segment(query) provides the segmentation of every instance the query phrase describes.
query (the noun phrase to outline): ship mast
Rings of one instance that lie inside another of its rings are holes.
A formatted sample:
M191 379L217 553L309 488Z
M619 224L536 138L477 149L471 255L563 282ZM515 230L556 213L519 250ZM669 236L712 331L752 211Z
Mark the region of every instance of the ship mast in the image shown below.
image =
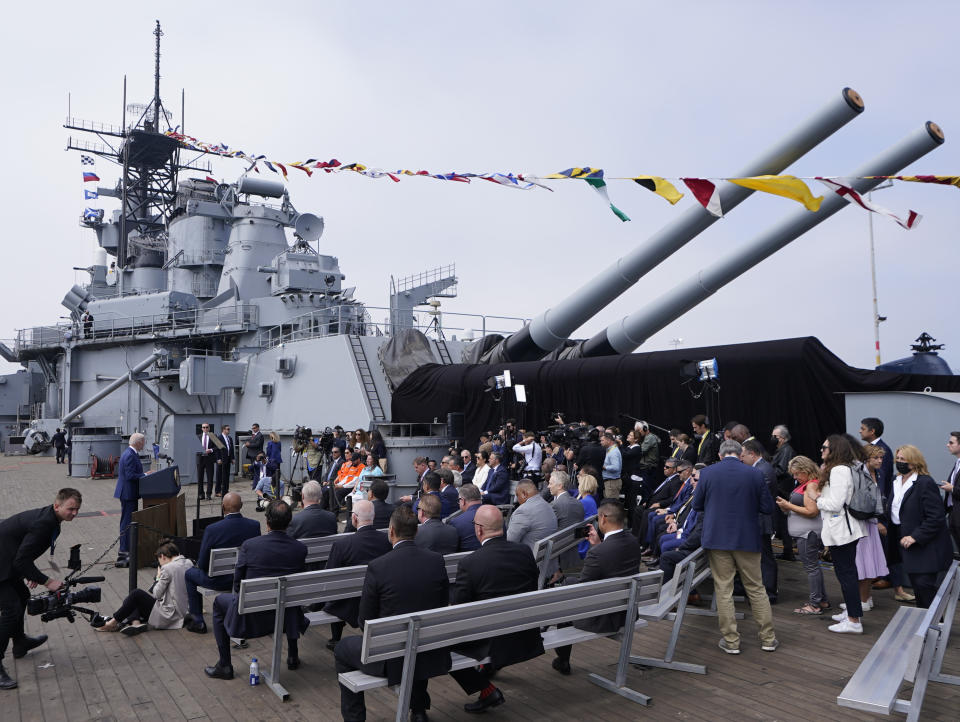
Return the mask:
M96 135L100 142L69 138L67 148L98 156L121 167L120 177L114 187L98 187L99 196L119 198L122 210L111 221L100 217L80 219L82 224L95 230L101 247L115 257L118 274L117 291L122 295L125 287L142 291L157 290L150 269L161 269L166 259L166 228L174 209L178 171L185 170L212 173L210 163L180 162L178 140L163 133L170 124L160 96L160 38L164 35L158 19L153 32L155 43L154 95L147 104L125 103L124 114L135 114L136 121L128 124L125 119L120 126L68 117L63 127Z

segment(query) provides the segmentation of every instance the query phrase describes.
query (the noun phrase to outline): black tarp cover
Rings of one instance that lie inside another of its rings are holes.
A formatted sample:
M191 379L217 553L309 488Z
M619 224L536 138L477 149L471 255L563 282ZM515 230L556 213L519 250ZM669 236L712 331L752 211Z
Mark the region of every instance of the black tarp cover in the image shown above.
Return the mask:
M428 365L413 372L395 392L392 399L393 422L445 421L447 412L464 411L468 448L483 430L497 427L502 418L515 418L522 428L544 429L551 423L549 413L562 410L567 421L584 419L591 423L627 427L631 423L619 414L645 419L658 426L689 431L691 416L706 412L708 393L695 400L690 390L700 391L701 382L681 386L681 363L713 358L718 360L720 389L716 399L715 425L734 419L745 424L766 444L774 424L785 423L792 432L794 449L819 460L818 448L825 436L845 429L843 392L920 391L928 387L935 391L960 392L960 376L927 376L865 370L849 367L814 337L773 341L585 359L485 365ZM508 391L499 404L487 388L487 379L509 368L515 382L526 386L528 404L516 404ZM663 442L667 435L657 432Z

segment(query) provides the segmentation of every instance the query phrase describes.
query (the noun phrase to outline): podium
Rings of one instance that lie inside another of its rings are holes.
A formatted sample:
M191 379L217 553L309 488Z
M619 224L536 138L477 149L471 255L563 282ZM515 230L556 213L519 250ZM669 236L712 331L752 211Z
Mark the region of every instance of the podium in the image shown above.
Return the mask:
M139 496L144 499L176 497L180 491L180 480L179 469L177 465L173 465L148 474L139 480Z
M185 497L180 493L179 468L174 465L146 475L139 481L139 490L143 508L133 513L132 520L141 524L138 537L137 556L140 568L151 565L155 560L155 553L163 538L184 537L186 533Z

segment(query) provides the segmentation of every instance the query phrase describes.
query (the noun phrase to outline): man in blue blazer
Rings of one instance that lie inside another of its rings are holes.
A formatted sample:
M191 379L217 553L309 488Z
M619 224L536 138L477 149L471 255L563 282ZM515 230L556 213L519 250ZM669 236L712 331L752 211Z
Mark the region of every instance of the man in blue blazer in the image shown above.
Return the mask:
M441 482L440 492L441 508L441 518L443 519L458 510L458 490L454 482L454 473L449 469L439 469L436 473L440 476Z
M274 611L267 611L245 614L238 614L238 597L242 579L285 576L305 571L306 547L303 543L287 535L286 530L292 519L291 507L285 502L275 499L268 505L265 515L269 533L244 541L239 550L233 580L233 593L218 594L213 604L213 623L219 658L214 666L205 667L204 672L208 677L228 680L233 678L230 644L230 637L246 639L272 634L274 626ZM296 669L299 665L297 639L309 624L300 607L292 607L285 611L284 628L288 643L288 669Z
M770 603L776 603L778 594L778 569L771 543L771 536L774 531L773 516L766 514L760 514L761 538L761 569L763 581ZM748 439L742 443L742 447L740 459L744 464L754 467L763 474L764 481L773 502L778 493L777 488L776 473L772 465L764 456L766 452L762 445L755 439ZM789 538L785 543L785 548L793 543Z
M132 520L132 514L137 508L137 502L139 498L139 480L145 476L139 457L139 452L144 448L145 438L143 434L135 433L131 435L128 448L122 453L119 463L118 478L114 495L121 503L121 512L119 528L121 535L119 545L118 557L115 566L120 567L127 567L129 563L129 539L126 531Z
M483 503L498 505L510 503L510 478L508 469L502 463L501 455L495 452L490 454L490 469L485 486L485 492L482 499Z
M870 417L862 419L859 431L862 440L866 443L877 445L885 451L878 476L878 485L884 498L892 498L892 487L894 476L894 454L890 447L881 438L884 432L884 424L879 418Z
M222 500L223 519L208 526L204 531L196 566L187 570L185 577L189 608L189 614L184 626L189 631L197 633L206 633L207 629L203 616L202 596L197 587L207 588L221 591L229 591L233 582L233 577L227 575L212 577L208 575L211 549L240 547L246 540L260 535L260 526L259 521L242 517L242 500L239 494L232 492L226 494Z
M475 534L474 519L481 502L481 495L476 486L471 483L466 483L459 489L458 502L463 512L450 520L450 525L457 530L460 538L460 551L474 551L481 546Z
M761 471L740 462L741 444L728 439L720 445L720 462L702 470L693 500L693 509L704 514L702 546L707 550L715 588L719 626L722 636L719 647L729 654L739 654L740 636L737 629L733 599L733 577L739 572L754 618L760 628L761 650L773 652L779 645L773 628L770 604L762 583L761 564L761 530L759 514L772 514L773 504Z

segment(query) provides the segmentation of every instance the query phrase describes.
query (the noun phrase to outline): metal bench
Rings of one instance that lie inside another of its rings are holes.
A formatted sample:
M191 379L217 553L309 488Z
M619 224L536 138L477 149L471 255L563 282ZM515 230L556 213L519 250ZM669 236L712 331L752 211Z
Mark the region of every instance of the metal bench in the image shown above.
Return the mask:
M598 515L593 515L582 521L559 530L548 536L537 541L533 549L535 561L540 569L540 575L538 581L538 588L543 589L547 581L551 562L557 559L565 552L579 545L583 538L576 537L576 531L596 521Z
M686 557L677 565L673 577L664 583L657 604L639 608L639 617L654 620L672 619L673 626L666 652L662 658L631 656L630 663L646 666L664 668L701 674L706 674L706 667L702 665L674 661L673 657L691 592L697 585L711 576L711 572L705 550L701 547Z
M306 564L325 563L329 557L332 547L336 540L349 535L355 532L347 532L341 534L331 535L323 537L305 538L299 540L307 546ZM235 569L239 547L213 549L211 552L208 575L212 577L219 576L232 575Z
M279 681L282 657L282 636L283 610L342 599L357 598L361 596L367 565L311 571L292 575L241 580L237 611L242 614L264 611L276 611L273 639L273 654L269 672L264 673L264 681L282 700L286 700L289 694ZM455 578L458 564L469 552L445 555L444 560L448 576L452 582ZM312 625L328 624L340 621L338 617L322 612L312 612L305 615Z
M837 699L838 705L868 712L888 715L894 712L906 714L908 721L913 722L919 719L924 696L928 682L938 682L960 686L960 677L942 674L941 670L960 591L960 562L953 561L929 609L901 607L866 656ZM904 681L913 683L913 689L910 699L898 699L899 689Z
M563 624L608 613L623 612L653 603L659 598L662 576L661 572L648 572L637 575L566 586L366 621L364 628L361 660L366 663L403 658L403 668L396 718L400 722L407 716L417 653L449 647L508 633ZM650 698L625 687L630 648L635 627L645 626L646 622L633 620L620 631L621 650L614 682L594 674L589 677L591 681L642 704L649 704ZM612 635L595 634L570 626L547 630L543 635L544 647L550 649ZM355 693L387 686L387 679L366 674L358 670L339 674L339 682ZM453 669L460 669L486 662L455 653L451 654Z

